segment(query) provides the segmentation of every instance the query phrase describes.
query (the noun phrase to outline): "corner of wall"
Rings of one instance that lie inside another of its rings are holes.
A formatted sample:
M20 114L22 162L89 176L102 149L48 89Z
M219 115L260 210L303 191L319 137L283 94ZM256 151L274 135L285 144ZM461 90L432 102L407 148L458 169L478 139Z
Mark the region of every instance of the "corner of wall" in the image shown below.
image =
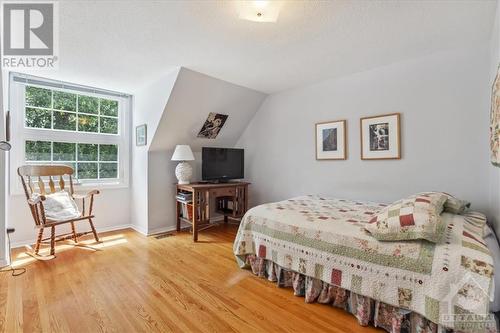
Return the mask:
M145 86L134 94L134 104L132 120L132 127L133 136L131 160L131 223L132 227L142 233L148 233L148 170L149 148L169 99L181 68L177 68L151 83ZM135 127L143 124L147 124L147 145L139 147L135 145Z

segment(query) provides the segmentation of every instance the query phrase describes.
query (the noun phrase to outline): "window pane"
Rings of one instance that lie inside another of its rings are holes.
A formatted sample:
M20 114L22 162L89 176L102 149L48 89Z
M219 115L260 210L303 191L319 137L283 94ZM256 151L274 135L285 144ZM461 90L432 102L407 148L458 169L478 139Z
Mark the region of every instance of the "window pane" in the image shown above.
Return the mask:
M54 142L53 145L53 160L56 161L75 161L76 159L76 145L73 143L58 142Z
M25 148L26 161L51 161L51 142L41 141L26 141Z
M98 98L87 96L78 95L78 112L97 114L98 114Z
M79 114L78 117L78 131L89 132L98 132L98 116L94 116Z
M97 163L78 163L78 179L97 179Z
M56 165L63 165L71 167L75 172L76 168L76 163L64 162L55 162L51 164ZM64 179L66 180L65 176Z
M49 110L29 108L26 108L26 113L25 117L26 117L25 121L26 127L38 128L42 128L51 129L51 111Z
M64 112L56 111L54 111L54 122L53 127L54 129L75 131L76 129L76 114Z
M100 119L101 125L100 123L101 129L101 133L116 134L118 134L118 120L115 118L109 118L101 117Z
M99 163L99 175L101 179L106 178L118 178L118 164L116 163Z
M117 117L118 115L118 102L113 100L101 99L100 100L100 114L103 115L109 116L113 116Z
M100 156L99 160L102 161L118 161L118 145L100 145Z
M78 144L78 160L81 161L97 161L98 155L98 145L96 144Z
M25 97L26 105L33 106L51 108L52 101L52 94L51 90L36 87L32 86L26 86L26 92Z
M57 91L54 91L54 109L64 110L69 111L76 111L76 94L69 93Z

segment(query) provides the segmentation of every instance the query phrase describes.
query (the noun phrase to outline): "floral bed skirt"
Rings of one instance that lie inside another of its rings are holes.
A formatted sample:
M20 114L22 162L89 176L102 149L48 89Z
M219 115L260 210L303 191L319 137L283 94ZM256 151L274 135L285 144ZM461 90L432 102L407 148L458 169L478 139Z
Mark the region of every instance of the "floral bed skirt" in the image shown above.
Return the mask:
M245 263L251 267L253 273L259 277L266 278L270 281L276 282L279 287L284 287L293 288L295 296L305 296L305 302L310 303L317 302L331 305L342 308L351 313L356 317L360 325L366 326L372 323L374 326L382 328L391 333L442 333L457 332L443 327L430 321L419 314L411 311L389 305L322 281L284 268L268 260L252 255L246 255L245 259Z

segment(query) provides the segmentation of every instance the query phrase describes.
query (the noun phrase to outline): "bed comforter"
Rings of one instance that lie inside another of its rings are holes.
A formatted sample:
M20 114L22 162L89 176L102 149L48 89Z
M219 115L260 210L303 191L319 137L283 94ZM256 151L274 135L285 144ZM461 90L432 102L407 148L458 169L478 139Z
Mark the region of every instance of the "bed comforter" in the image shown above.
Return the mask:
M484 324L488 320L490 300L494 295L493 274L493 260L482 238L482 230L473 219L484 219L483 215L472 212L461 215L443 213L442 217L446 225L444 242L436 244L423 240L414 241L386 242L377 241L365 231L364 224L385 205L376 203L325 198L317 196L306 196L263 205L250 209L243 219L236 237L233 250L241 267L247 266L247 256L253 256L270 261L281 267L396 307L411 310L444 327L464 331L479 332L486 331Z

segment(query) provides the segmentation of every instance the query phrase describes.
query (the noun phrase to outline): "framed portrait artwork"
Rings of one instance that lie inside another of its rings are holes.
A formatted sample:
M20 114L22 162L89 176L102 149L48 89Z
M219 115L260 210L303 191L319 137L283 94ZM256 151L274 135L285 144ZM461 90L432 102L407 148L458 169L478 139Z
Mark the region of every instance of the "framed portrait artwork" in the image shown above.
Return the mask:
M316 124L316 160L345 160L347 157L346 130L346 120L339 120L337 121L331 121Z
M136 127L136 146L145 146L147 143L147 126L148 125L144 124Z
M500 168L500 65L497 70L497 74L494 81L492 88L491 101L490 124L490 141L491 163L496 166Z
M214 113L215 112L210 112L203 126L196 137L200 138L211 139L215 139L219 133L222 127L225 123L229 115Z
M367 160L390 159L400 159L401 155L400 132L400 113L395 113L376 116L360 118L361 146L361 160Z

